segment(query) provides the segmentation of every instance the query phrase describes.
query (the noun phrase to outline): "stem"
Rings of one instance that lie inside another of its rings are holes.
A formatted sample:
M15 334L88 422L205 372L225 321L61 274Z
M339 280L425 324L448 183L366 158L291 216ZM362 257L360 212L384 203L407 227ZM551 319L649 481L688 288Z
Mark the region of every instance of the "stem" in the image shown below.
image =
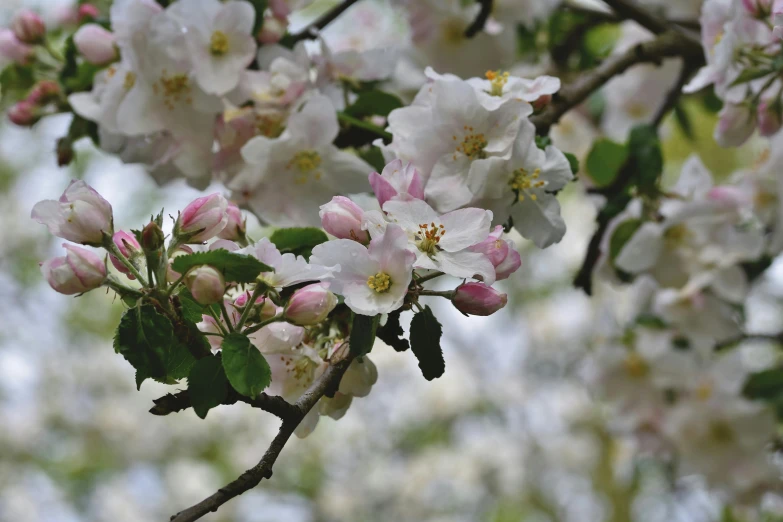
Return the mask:
M226 336L230 333L226 329L219 317L217 316L211 306L207 306L206 309L211 317L215 320L217 326L224 336Z
M353 117L343 112L337 112L338 119L343 122L372 132L385 139L391 140L393 138L392 134L375 125Z
M235 330L231 320L231 316L227 310L225 306L225 304L223 300L221 300L219 304L224 317L228 328L230 332L234 332Z
M240 332L244 325L249 315L251 309L260 295L263 293L263 285L256 284L255 288L242 313L239 320L236 325L236 330Z
M315 38L316 31L324 28L332 22L351 6L359 0L346 0L336 6L331 10L319 18L302 31L291 37L291 43L293 44L301 40L311 39Z
M122 296L132 296L138 299L144 297L143 293L133 288L124 285L119 281L110 275L105 281L104 285Z
M108 240L104 239L103 247L118 259L143 286L151 287L151 286L132 263L126 258L113 241L109 235Z
M52 46L50 41L44 38L41 44L42 46L52 58L61 63L65 61L63 56Z
M439 291L425 290L421 290L417 293L421 296L429 296L442 297L451 300L455 296L455 291Z
M464 34L466 38L472 38L483 29L492 12L493 4L493 0L476 0L480 5L480 10L476 17L469 27L466 30Z
M272 323L284 321L284 316L285 315L281 314L261 322L249 328L242 332L244 335L249 335Z
M184 279L189 272L191 270L188 270L179 277L166 291L166 295L170 297L179 284L181 284Z
M415 281L419 284L422 284L426 282L434 279L443 275L446 275L442 272L434 272L436 273L429 274L425 276L420 277Z

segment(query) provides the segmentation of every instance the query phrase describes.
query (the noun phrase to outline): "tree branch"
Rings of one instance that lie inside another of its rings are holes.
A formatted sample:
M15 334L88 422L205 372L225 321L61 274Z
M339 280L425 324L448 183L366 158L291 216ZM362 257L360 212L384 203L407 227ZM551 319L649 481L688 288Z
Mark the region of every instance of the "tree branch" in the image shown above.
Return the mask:
M576 5L567 4L566 6L569 11L591 17L603 23L619 23L623 21L622 18L613 13L601 11L587 7ZM683 18L667 18L665 22L678 26L695 31L701 31L701 24L699 20Z
M293 409L290 415L286 414L278 432L264 455L257 465L243 473L240 477L225 486L209 497L171 517L171 522L192 522L211 512L215 512L225 503L258 485L263 478L269 479L272 475L272 467L298 425L322 397L332 395L337 389L341 379L353 359L348 353L345 358L332 364L291 407Z
M665 117L676 105L682 93L682 89L688 81L693 72L698 69L699 65L695 63L691 60L685 59L682 64L681 70L677 80L668 93L664 101L657 111L651 123L654 127L659 127Z
M680 56L695 63L701 63L703 56L701 45L693 46L691 41L676 32L666 32L655 39L637 45L620 55L607 59L593 71L569 85L563 87L549 106L539 114L530 118L535 125L539 134L546 134L551 126L559 121L564 114L587 99L594 92L604 85L615 76L621 74L633 66L644 63L659 63L665 58Z
M464 34L466 38L472 38L483 29L491 13L493 6L493 0L476 0L480 5L480 10L476 17L469 27L466 29Z
M603 0L606 4L610 6L617 15L622 19L630 19L635 21L647 29L656 34L661 34L671 30L677 29L674 25L650 12L646 9L636 4L634 0Z
M292 44L302 40L313 39L316 37L317 32L323 29L332 22L350 7L359 0L345 0L317 19L300 32L290 37L288 41Z
M253 399L243 396L232 390L229 395L222 404L227 405L231 405L237 402L243 402L255 408L261 409L278 417L283 420L294 417L297 413L296 408L279 396L270 396L265 393L261 393L257 398ZM154 415L164 416L184 410L192 406L189 395L187 390L174 394L168 394L153 401L155 406L148 411Z

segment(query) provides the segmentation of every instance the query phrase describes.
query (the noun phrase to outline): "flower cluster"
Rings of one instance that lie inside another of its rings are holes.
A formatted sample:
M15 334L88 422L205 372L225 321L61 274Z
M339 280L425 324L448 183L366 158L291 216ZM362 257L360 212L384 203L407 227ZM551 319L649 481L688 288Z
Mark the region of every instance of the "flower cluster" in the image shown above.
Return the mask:
M715 133L715 140L723 146L738 146L745 142L758 129L762 136L771 136L777 134L783 125L783 104L780 79L780 64L776 57L780 54L783 32L780 25L783 20L783 4L769 0L708 0L703 3L701 19L702 42L707 63L684 89L686 93L695 92L709 85L714 85L715 93L724 103Z

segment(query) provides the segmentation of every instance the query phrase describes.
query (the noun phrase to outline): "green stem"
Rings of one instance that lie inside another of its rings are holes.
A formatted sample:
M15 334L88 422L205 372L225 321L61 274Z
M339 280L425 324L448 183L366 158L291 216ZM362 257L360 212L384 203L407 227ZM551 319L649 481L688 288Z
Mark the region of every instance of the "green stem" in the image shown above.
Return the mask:
M256 284L253 292L244 309L236 326L236 330L240 332L244 325L249 315L251 309L260 295L264 292L264 285Z
M125 256L119 249L109 235L107 240L105 237L103 247L116 257L143 286L151 287L150 285L133 264Z
M44 39L41 43L43 47L48 53L52 58L61 63L65 61L63 56L53 47L48 39Z
M133 288L124 285L119 281L110 275L104 282L104 286L110 288L123 297L127 296L131 296L137 299L144 297L143 293Z
M337 114L339 120L347 124L355 126L372 132L385 139L391 140L393 138L392 134L373 124L364 121L349 115L343 112L338 112Z
M225 304L223 300L221 300L219 304L227 325L230 332L234 332L235 330L231 320L231 316L227 310L225 306Z
M247 329L242 333L246 335L249 335L257 331L266 326L275 322L280 322L284 320L284 316L281 314L266 320L254 326Z
M442 297L451 300L455 296L455 291L438 291L426 290L422 290L417 293L421 296L431 296Z
M222 323L220 319L216 314L211 306L207 306L206 309L211 317L215 320L217 328L221 331L224 336L226 336L230 333L226 329Z

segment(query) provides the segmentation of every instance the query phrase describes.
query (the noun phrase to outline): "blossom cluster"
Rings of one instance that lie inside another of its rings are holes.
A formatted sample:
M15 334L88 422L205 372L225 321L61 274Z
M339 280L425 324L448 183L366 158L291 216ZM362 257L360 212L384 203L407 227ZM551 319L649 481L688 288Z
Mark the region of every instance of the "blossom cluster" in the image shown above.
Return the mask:
M710 85L714 86L715 93L724 103L715 133L715 140L724 147L743 145L757 129L762 136L768 137L777 134L783 125L783 105L781 89L779 56L783 34L783 3L776 0L706 0L702 6L701 25L702 42L707 63L684 89L686 93L698 91Z

